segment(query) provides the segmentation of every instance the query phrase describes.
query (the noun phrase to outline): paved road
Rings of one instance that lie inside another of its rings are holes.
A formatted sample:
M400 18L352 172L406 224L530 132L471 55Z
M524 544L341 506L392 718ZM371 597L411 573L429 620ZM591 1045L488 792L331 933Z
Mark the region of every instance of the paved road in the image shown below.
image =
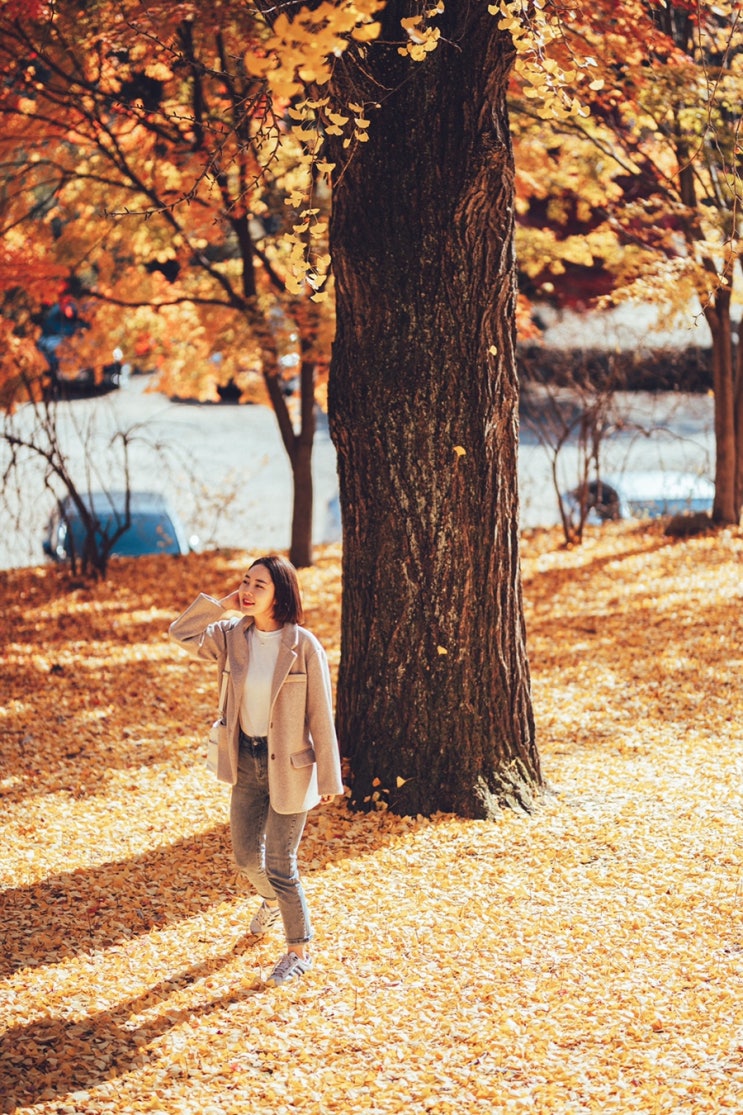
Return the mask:
M122 487L122 444L117 432L138 425L138 433L130 448L132 487L156 488L173 493L189 531L198 535L203 543L258 551L289 546L292 490L290 470L271 409L259 406L201 405L179 404L147 391L148 380L134 376L118 391L101 398L75 400L59 406L60 436L79 482L85 482L85 446L93 448L97 474L91 478L91 487ZM705 397L629 395L619 401L627 420L640 422L645 429L667 425L668 429L649 438L629 428L606 445L605 470L631 467L683 468L713 474L712 401ZM39 563L43 559L40 542L47 517L54 501L36 461L23 466L18 487L5 486L5 500L23 513L20 529L6 530L0 538L0 568ZM528 424L523 420L519 459L522 526L552 525L558 518L548 458ZM317 433L314 452L315 503L314 540L325 541L327 501L336 490L335 452L324 423ZM576 449L566 450L561 471L562 487L574 484Z

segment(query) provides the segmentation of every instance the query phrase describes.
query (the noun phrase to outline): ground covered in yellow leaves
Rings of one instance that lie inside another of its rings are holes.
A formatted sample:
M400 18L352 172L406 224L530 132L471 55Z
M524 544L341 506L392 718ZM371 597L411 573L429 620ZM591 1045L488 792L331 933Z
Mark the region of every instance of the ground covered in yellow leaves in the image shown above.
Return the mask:
M245 931L257 900L239 887L232 870L226 816L228 793L203 768L203 741L214 714L215 680L208 666L189 659L167 639L167 624L198 590L226 593L244 567L244 554L223 554L121 562L104 585L82 586L54 568L0 574L3 669L0 844L0 1109L4 1112L330 1115L391 1112L693 1115L743 1110L743 640L741 636L743 533L727 531L681 542L657 529L617 526L590 535L580 549L564 550L553 532L524 538L523 560L530 656L540 749L550 791L532 816L505 813L494 823L349 814L341 802L313 812L301 850L306 887L316 923L315 966L308 976L272 991L260 984L282 949L277 934L255 940ZM339 552L326 549L316 568L302 573L309 619L338 664Z

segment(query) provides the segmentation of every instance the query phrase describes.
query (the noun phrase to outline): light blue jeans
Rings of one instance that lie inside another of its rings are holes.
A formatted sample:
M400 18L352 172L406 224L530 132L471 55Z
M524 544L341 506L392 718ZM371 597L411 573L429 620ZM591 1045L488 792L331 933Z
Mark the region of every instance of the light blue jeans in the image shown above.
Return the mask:
M297 853L308 813L277 814L270 805L268 782L268 757L265 749L256 754L241 733L237 782L232 789L230 805L230 824L234 859L238 870L245 875L263 899L278 900L287 944L305 944L312 939L312 927L303 887L298 872Z

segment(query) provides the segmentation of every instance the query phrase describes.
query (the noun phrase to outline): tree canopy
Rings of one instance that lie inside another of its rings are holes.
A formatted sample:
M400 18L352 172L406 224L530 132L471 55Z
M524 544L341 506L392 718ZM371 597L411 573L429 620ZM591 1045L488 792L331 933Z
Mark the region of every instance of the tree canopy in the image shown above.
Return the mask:
M712 331L717 454L715 519L737 523L743 501L743 357L731 327L741 300L741 107L743 100L743 30L737 3L679 2L660 4L629 0L575 9L564 25L563 51L579 54L592 77L580 87L585 110L565 120L546 120L526 90L515 87L512 114L517 154L518 198L521 214L517 243L524 288L533 298L580 306L631 300L657 305L665 319L690 318L698 304Z
M100 369L116 346L130 363L158 372L158 386L169 394L214 400L228 384L247 400L270 398L295 477L292 555L299 565L311 560L311 455L315 394L326 371L332 323L332 302L316 288L327 283L327 191L313 166L312 212L295 208L297 181L306 177L304 149L286 121L290 107L248 63L265 56L269 27L257 11L241 5L138 4L107 0L84 7L63 3L20 9L7 6L0 11L0 55L7 78L0 95L0 158L6 183L1 202L5 258L3 294L5 331L13 338L0 361L3 398L11 404L21 388L37 396L43 363L34 346L43 304L54 303L62 291L77 300L87 328L67 349L67 357ZM302 387L298 428L287 407L282 381L299 375ZM310 282L292 261L297 253L313 262Z

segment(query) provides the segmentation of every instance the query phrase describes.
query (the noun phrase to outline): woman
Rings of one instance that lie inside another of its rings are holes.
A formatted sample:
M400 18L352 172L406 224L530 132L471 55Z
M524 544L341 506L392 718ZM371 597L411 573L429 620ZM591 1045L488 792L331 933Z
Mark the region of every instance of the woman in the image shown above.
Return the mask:
M217 777L231 784L230 822L233 851L238 869L246 875L263 900L249 927L252 934L263 935L281 916L288 950L277 962L268 980L277 985L310 969L309 943L312 937L310 917L297 866L297 852L309 809L343 791L338 748L333 719L330 677L325 653L315 636L301 626L303 612L296 569L282 557L271 554L252 563L238 588L219 600L203 594L170 626L170 635L192 654L218 663L220 671L229 670L224 713L227 742L219 747ZM226 610L242 612L242 617L222 618Z

